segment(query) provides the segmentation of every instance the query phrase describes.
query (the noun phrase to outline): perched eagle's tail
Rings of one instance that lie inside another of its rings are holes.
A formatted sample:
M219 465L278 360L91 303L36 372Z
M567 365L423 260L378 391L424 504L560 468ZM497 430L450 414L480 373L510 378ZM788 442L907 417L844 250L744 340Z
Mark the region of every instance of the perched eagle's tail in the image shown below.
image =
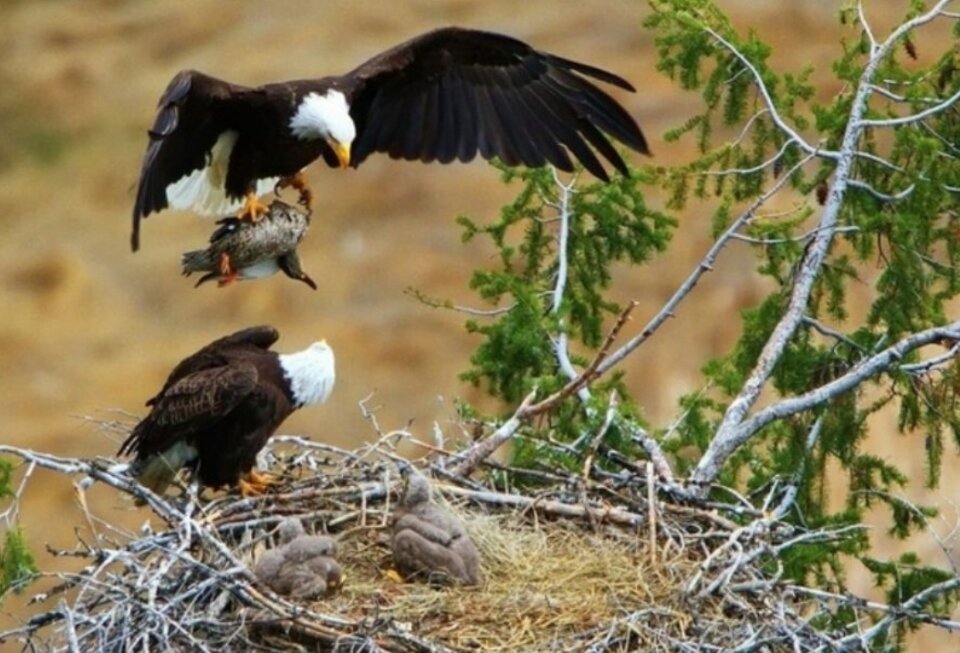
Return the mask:
M192 446L183 441L179 441L165 451L134 461L130 470L140 484L158 494L162 494L172 481L180 469L196 458L197 450Z

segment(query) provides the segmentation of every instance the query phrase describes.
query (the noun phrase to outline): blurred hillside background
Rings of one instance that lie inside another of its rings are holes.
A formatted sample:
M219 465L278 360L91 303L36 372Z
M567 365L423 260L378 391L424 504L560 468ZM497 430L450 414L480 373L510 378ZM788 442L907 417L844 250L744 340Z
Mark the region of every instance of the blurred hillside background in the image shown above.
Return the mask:
M333 345L338 359L338 386L327 405L298 413L281 429L346 446L358 445L375 435L357 405L368 394L385 430L406 426L427 440L435 424L455 438L454 399L480 400L480 392L457 381L476 342L462 328L465 316L423 306L404 292L409 287L462 304L480 306L466 285L473 269L495 263L482 244L461 245L457 213L489 220L514 193L485 162L446 166L401 162L374 155L357 170L337 171L318 165L306 170L317 197L312 228L301 249L305 269L321 286L317 292L280 276L221 289L209 285L199 289L178 274L180 253L204 245L212 224L184 212L167 212L144 222L142 251L132 255L128 243L133 193L157 99L176 71L191 67L245 85L343 72L390 46L438 25L453 24L506 32L550 52L610 69L634 83L639 94L611 91L639 121L660 165L692 159L692 143L666 144L661 135L698 111L698 99L656 72L652 38L639 27L648 7L640 0L463 0L266 2L217 0L5 0L0 5L0 325L0 441L64 455L112 456L119 444L81 416L110 419L114 408L138 414L176 362L206 342L242 327L268 322L280 328L279 351L298 349L323 336ZM739 333L739 311L764 293L745 250L729 251L673 321L626 363L627 381L655 427L674 417L677 398L699 386L699 365L727 349ZM740 30L755 29L774 46L775 65L795 71L813 63L823 99L838 93L828 65L840 52L835 0L720 0ZM633 322L642 323L658 309L710 245L708 215L692 210L682 215L671 250L645 268L621 269L615 282L617 297L641 302ZM32 544L73 545L74 501L69 483L31 492L24 519ZM877 454L904 460L904 452L918 451L911 475L922 477L921 440L895 437L892 419L875 430ZM899 0L865 0L877 32L884 35L909 3ZM901 547L884 539L884 515L877 515L878 557ZM134 524L142 515L101 495L103 504ZM948 472L936 497L957 498L960 482ZM943 564L932 537L910 543ZM945 513L941 533L958 517Z

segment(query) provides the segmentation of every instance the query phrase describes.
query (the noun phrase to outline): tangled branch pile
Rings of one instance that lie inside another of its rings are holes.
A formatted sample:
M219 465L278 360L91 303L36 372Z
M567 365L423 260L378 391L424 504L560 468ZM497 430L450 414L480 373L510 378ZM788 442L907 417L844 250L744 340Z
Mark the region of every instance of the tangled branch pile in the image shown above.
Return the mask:
M742 527L710 506L677 503L648 483L642 467L626 468L599 481L574 475L499 469L490 478L524 480L539 488L536 495L484 486L432 463L437 496L463 518L483 557L484 583L479 588L441 587L395 581L386 535L399 481L394 450L383 442L355 452L287 436L276 438L268 453L273 471L282 470L289 480L275 495L245 499L233 494L199 501L193 484L178 498L161 498L141 488L111 461L83 461L6 448L1 454L20 453L29 473L36 465L79 477L80 497L93 480L105 483L133 499L144 501L164 526L129 534L112 527L96 529L94 538L65 553L89 561L79 573L59 573L59 587L32 600L59 604L0 637L22 641L34 650L335 650L339 651L560 650L811 650L835 644L808 624L821 608L776 580L776 551L826 533L805 533L761 517ZM293 603L258 583L250 570L259 554L275 541L278 522L290 515L298 516L310 531L335 535L346 577L340 594L308 604Z

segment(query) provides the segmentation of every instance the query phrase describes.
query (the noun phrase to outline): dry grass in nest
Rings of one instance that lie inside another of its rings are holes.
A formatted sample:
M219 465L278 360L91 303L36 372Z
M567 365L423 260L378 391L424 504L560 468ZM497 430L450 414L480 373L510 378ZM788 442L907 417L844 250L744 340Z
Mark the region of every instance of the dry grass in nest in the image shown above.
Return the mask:
M547 521L529 526L518 513L477 517L461 512L470 534L483 556L484 580L482 587L434 587L417 583L398 584L385 577L390 554L382 548L343 546L340 558L351 572L341 598L327 606L352 617L368 616L372 595L377 597L376 609L381 616L405 623L413 631L454 648L493 651L529 650L546 642L573 641L623 615L656 604L674 586L664 582L666 575L655 569L636 538L606 536L582 531L564 522Z

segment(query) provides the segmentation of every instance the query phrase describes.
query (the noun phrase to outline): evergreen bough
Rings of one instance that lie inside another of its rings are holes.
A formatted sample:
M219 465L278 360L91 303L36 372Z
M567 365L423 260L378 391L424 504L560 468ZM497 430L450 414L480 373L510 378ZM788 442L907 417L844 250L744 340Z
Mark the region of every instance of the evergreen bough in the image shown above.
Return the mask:
M937 487L946 451L960 446L960 364L960 324L949 319L960 285L960 162L960 77L954 44L922 41L929 23L952 21L952 38L960 37L960 14L947 12L949 2L909 2L904 21L882 40L856 3L839 9L843 51L831 69L842 91L828 102L817 101L811 66L795 72L776 71L768 62L773 49L756 34L741 35L711 0L653 0L644 26L655 34L659 70L702 98L704 110L667 134L667 142L693 137L700 156L675 168L646 166L606 184L566 185L548 171L504 171L504 180L522 184L517 197L492 224L461 217L465 240L486 237L501 255L497 269L475 272L471 285L494 310L474 312L466 327L482 338L464 378L512 406L535 389L538 397L557 392L573 379L568 362L587 369L604 341L604 330L623 309L608 298L618 264L641 265L668 246L679 212L695 204L698 213L710 211L714 246L668 306L619 351L599 354L602 374L648 339L731 241L747 242L754 254L757 274L772 283L773 291L741 314L742 332L731 352L703 365L704 391L682 397L676 428L645 431L638 417L643 413L616 374L607 374L557 404L544 419L519 427L513 451L514 464L533 468L559 464L578 470L599 445L594 437L613 410L617 417L602 430L602 444L636 459L659 449L686 491L707 500L728 501L731 487L762 511L778 505L785 520L807 529L847 529L847 536L790 547L780 557L785 579L825 590L844 592L844 571L853 557L867 568L895 606L919 597L929 611L947 618L960 596L955 574L908 553L893 561L874 560L863 524L868 509L887 509L890 535L901 539L926 528L938 507L913 505L900 492L911 482ZM894 412L906 447L925 458L926 478L910 480L897 464L871 453L866 439L871 415ZM870 634L872 643L897 648L919 620L906 619ZM771 197L787 192L795 207L787 213L762 213ZM836 509L827 503L827 481L846 488L844 504ZM840 609L821 628L849 626L851 611ZM653 209L644 192L666 197L668 213ZM766 407L754 407L761 390L770 394ZM868 310L861 307L864 286L870 288Z

